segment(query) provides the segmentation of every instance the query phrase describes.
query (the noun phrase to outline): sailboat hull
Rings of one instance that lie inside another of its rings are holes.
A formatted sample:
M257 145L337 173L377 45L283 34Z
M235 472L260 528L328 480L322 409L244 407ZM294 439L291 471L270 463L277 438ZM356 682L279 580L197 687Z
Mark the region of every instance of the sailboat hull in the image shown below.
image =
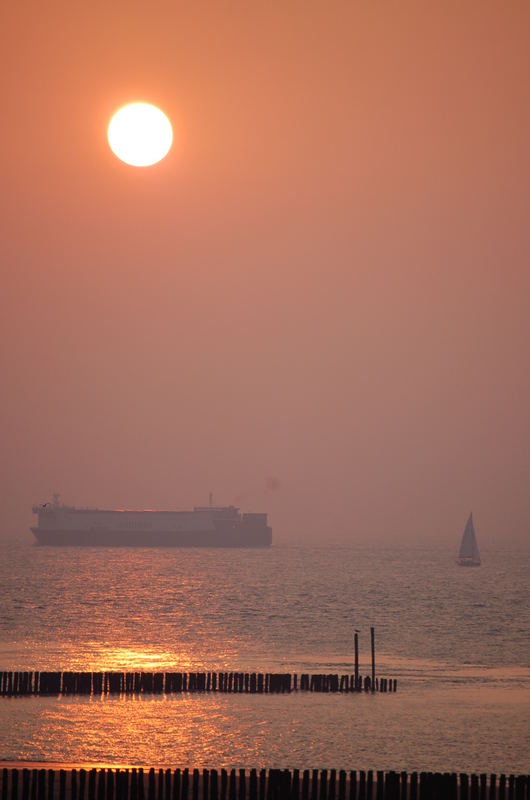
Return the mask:
M477 567L481 565L481 563L479 560L478 562L466 559L458 559L456 563L460 566L467 567Z

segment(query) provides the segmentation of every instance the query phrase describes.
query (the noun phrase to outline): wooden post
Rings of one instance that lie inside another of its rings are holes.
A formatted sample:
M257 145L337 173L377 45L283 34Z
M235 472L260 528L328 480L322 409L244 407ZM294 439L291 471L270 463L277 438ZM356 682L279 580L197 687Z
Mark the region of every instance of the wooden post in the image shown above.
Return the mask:
M371 645L371 686L373 692L375 689L375 631L374 627L370 627Z
M291 784L291 774L289 769L277 769L277 792L276 797L283 798L290 798ZM282 691L279 687L276 691ZM281 685L281 679L279 685Z
M383 800L384 796L385 788L385 784L388 791L389 783L390 773L385 774L383 771L377 771L376 782L376 796L377 800Z
M156 796L156 790L155 773L154 768L150 768L148 775L148 800L155 800Z
M357 800L357 773L354 769L349 772L349 789L348 796L349 800Z
M50 800L54 797L54 780L55 776L54 771L53 769L49 769L48 772L48 785L47 789L48 793L48 798L50 798Z
M409 786L409 794L410 800L417 800L417 777L418 777L416 772L412 772L410 775Z
M367 800L366 787L366 773L363 769L359 773L359 787L358 796L359 800Z
M406 798L407 796L408 774L406 771L402 771L401 774L401 798Z
M91 769L88 774L88 800L95 800L96 792L96 769Z
M344 770L340 770L339 773L338 799L339 800L346 800L346 773Z
M298 769L293 769L291 789L291 800L299 800L300 792L300 775Z
M310 774L308 769L303 771L302 782L302 800L309 800L309 782Z
M123 785L122 800L129 800L129 786L130 776L130 772L128 769L124 771L123 778Z
M30 786L30 772L26 767L22 771L22 800L29 800Z
M459 773L459 795L462 800L468 800L469 796L469 781L467 773Z
M267 777L266 800L276 800L276 787L275 776L276 770L270 768L268 771Z
M37 800L38 780L38 772L37 768L32 770L31 788L30 792L31 800ZM77 800L77 793L75 797L72 794L72 800Z
M115 772L111 769L107 769L105 774L106 780L106 800L114 800L115 776Z
M185 768L182 773L182 800L187 800L189 792L189 772L188 768Z
M229 791L228 795L230 800L236 800L236 772L234 768L230 769L229 784Z
M172 796L172 800L180 800L180 770L178 767L174 772L173 777Z
M210 772L210 800L219 800L218 785L218 774L216 769L212 769Z
M18 769L14 768L11 771L11 800L19 800L18 795L18 777L19 779Z
M171 800L171 787L172 779L171 781L172 776L171 769L167 769L165 770L160 770L163 774L163 795L161 792L161 796L163 800Z
M255 768L250 770L249 785L249 800L258 800L258 783L257 772ZM211 800L214 800L213 796Z
M327 779L328 775L326 769L322 769L320 773L320 785L319 796L320 800L327 800Z
M97 800L105 800L105 769L99 769L97 777Z
M79 771L79 783L78 796L78 800L85 800L86 773L85 769L81 768Z
M331 768L329 775L329 777L328 800L336 800L336 770Z
M137 769L133 768L131 772L130 800L138 800L138 778Z
M367 798L370 799L373 797L373 771L368 769L367 773L366 790Z
M45 769L38 770L37 785L37 796L38 800L45 800L46 792L46 773ZM7 796L7 783L6 785L6 798ZM7 769L6 772L6 782L7 780ZM5 800L5 798L2 799Z
M489 796L489 800L496 800L497 796L496 787L496 774L491 774L490 777Z
M355 632L354 637L354 664L355 686L356 690L357 690L359 679L359 645L358 634L359 633Z
M394 771L390 771L387 775L388 783L385 796L385 800L400 800L400 797L406 797L406 773L398 773ZM401 778L403 774L405 775L405 783L401 785Z
M312 774L312 779L311 796L311 800L318 800L318 770L313 769Z

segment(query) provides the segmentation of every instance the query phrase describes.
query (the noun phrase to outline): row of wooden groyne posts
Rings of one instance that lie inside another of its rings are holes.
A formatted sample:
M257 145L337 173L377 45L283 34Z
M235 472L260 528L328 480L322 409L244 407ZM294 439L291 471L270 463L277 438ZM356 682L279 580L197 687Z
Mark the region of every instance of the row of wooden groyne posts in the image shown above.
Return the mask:
M69 770L4 768L2 772L1 800L530 800L530 776L413 772L394 772L268 769L252 770L180 769L73 769Z
M397 692L397 678L377 678L375 668L375 629L372 625L370 629L371 651L371 674L363 677L359 670L359 631L354 632L354 674L311 674L228 672L120 672L116 671L96 672L51 671L0 671L0 696L13 697L35 695L128 695L208 692L265 694L299 691L326 693L383 692Z
M37 695L109 695L169 694L186 692L263 693L287 693L295 691L334 693L365 692L396 692L398 680L358 675L267 673L221 672L142 672L0 671L0 695L5 697Z

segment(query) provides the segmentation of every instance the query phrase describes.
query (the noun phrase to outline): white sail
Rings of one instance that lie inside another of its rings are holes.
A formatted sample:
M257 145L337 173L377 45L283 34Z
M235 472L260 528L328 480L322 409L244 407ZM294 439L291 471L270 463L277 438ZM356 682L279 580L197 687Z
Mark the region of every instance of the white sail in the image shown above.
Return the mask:
M471 512L467 521L462 538L459 554L459 563L462 565L469 565L476 566L480 565L480 557L474 529L472 514Z

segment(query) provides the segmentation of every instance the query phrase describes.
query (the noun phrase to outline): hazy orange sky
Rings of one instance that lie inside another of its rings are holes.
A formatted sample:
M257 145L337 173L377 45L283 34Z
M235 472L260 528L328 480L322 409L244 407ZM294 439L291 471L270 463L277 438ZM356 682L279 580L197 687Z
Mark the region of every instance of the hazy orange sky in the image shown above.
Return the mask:
M1 412L1 533L29 538L30 505L56 491L75 505L187 508L208 498L270 513L277 541L387 538L457 542L468 513L474 511L480 541L528 541L530 514L530 3L500 2L85 3L4 3L2 7ZM173 121L176 142L168 158L153 168L136 170L118 161L107 147L106 126L115 109L139 98L159 105Z

